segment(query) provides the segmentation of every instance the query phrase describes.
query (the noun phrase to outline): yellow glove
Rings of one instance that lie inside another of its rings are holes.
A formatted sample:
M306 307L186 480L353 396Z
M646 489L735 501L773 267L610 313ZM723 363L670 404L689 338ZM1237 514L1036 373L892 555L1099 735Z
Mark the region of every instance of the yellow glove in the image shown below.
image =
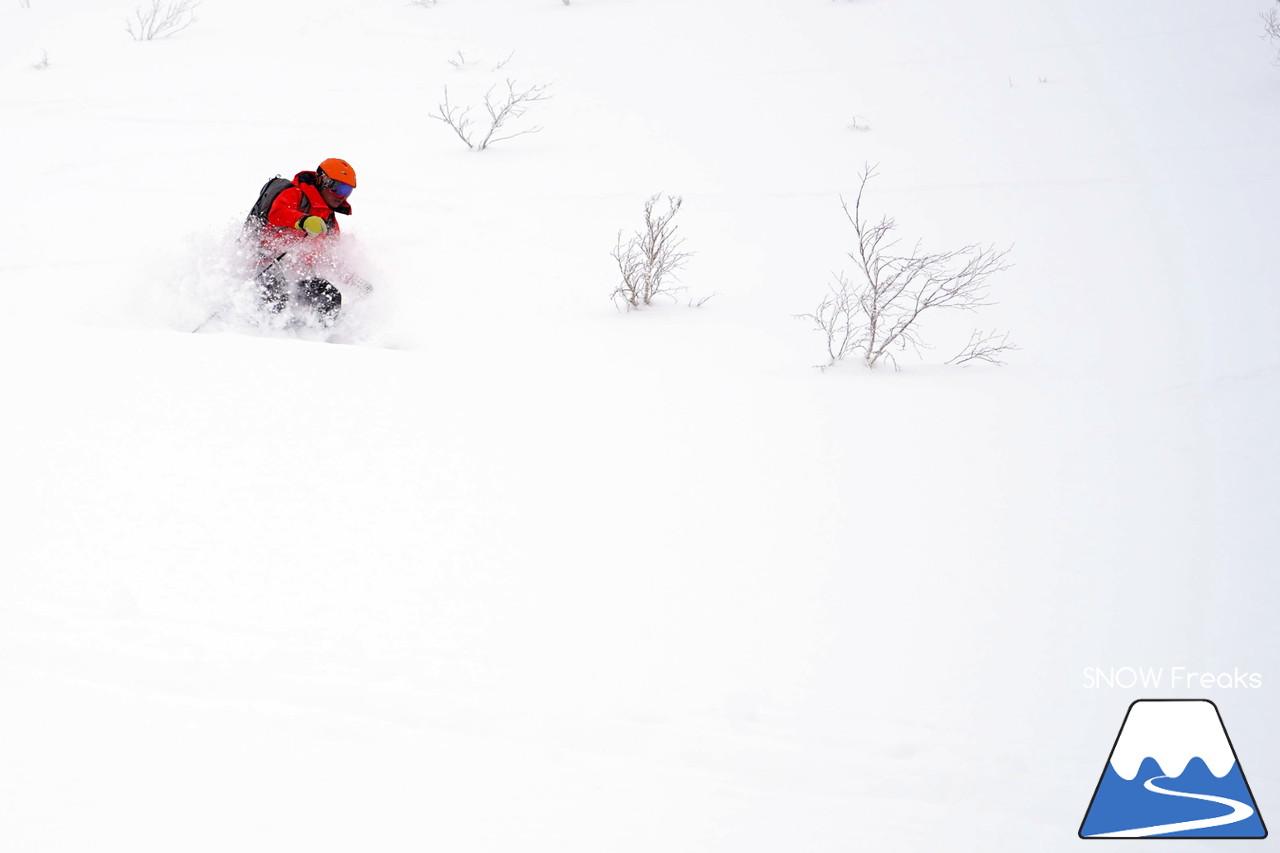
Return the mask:
M310 236L316 236L327 232L327 227L323 219L317 216L311 215L301 219L296 223L294 227L305 232Z

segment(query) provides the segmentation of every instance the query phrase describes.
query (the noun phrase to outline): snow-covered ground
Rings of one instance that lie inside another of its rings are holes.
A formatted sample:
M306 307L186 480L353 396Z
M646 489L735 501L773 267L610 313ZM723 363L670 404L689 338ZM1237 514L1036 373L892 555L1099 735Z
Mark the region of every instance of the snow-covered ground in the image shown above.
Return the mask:
M628 851L1067 850L1130 700L1153 695L1216 700L1265 819L1280 803L1280 740L1275 737L1280 361L1276 259L1280 76L1258 18L1265 0L573 0L360 0L203 0L196 24L169 40L135 43L123 29L132 2L11 0L1 8L0 287L6 318L0 464L0 849L18 851ZM349 159L360 175L344 241L376 292L352 303L343 346L241 328L191 335L227 287L232 234L266 178L312 168L326 156ZM821 373L825 341L795 315L814 310L853 244L841 206L865 164L880 164L865 203L929 247L1011 245L1014 267L991 281L997 306L926 327L937 349L874 373L849 362ZM612 247L652 193L680 194L689 261L682 301L628 314L614 309ZM523 120L544 130L471 153L432 113L443 98L471 104L504 79L550 88ZM943 367L974 325L1009 330L1021 348L1005 367ZM1160 688L1089 689L1085 667L1163 666ZM1169 685L1170 667L1260 673L1259 689Z

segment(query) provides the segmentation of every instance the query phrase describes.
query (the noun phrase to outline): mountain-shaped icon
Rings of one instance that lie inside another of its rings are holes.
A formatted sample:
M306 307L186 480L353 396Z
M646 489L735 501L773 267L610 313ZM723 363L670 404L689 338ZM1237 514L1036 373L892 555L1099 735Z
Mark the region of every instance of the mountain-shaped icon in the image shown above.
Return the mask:
M1173 838L1262 839L1268 834L1215 703L1207 700L1139 700L1131 703L1078 834L1082 838Z

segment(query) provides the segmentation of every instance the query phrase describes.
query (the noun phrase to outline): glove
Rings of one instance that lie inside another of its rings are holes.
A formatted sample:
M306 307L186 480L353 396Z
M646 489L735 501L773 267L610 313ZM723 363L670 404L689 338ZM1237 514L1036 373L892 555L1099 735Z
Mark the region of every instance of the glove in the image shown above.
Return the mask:
M324 220L317 216L311 215L301 219L296 223L294 227L305 232L309 236L316 236L324 233L328 230Z

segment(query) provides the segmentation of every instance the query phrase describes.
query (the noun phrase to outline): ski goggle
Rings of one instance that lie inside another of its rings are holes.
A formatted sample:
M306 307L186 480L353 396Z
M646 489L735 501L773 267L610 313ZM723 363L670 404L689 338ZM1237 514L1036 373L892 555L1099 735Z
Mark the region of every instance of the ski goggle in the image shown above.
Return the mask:
M338 181L330 178L328 184L330 191L344 199L350 196L354 189L353 185Z

